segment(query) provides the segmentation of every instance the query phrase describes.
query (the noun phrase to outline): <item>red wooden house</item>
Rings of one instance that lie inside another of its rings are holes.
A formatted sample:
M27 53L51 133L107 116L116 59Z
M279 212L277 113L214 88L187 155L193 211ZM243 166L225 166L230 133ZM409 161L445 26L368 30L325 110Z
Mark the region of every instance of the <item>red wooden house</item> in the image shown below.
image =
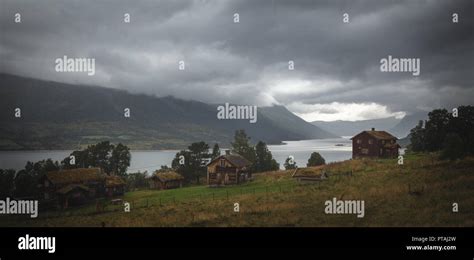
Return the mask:
M399 154L399 150L400 146L397 142L398 138L385 131L377 131L373 128L369 131L364 131L358 134L351 138L352 142L352 158L371 157L388 158L397 157Z
M207 166L207 182L209 186L220 186L225 185L238 184L247 181L251 176L250 170L251 162L246 159L238 154L232 154L228 151L226 151L226 154L218 157L211 161Z

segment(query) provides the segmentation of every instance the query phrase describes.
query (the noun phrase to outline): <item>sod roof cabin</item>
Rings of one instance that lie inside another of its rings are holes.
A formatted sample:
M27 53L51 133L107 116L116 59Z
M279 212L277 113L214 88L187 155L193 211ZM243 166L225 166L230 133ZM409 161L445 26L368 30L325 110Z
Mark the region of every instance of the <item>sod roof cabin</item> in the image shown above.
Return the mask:
M79 184L72 184L70 185L64 186L64 187L56 191L59 195L60 194L64 195L69 193L77 189L79 189L87 193L91 190L87 187L87 186Z
M182 187L183 182L184 178L183 176L176 172L171 170L167 171L161 171L159 170L154 172L154 173L150 178L150 188L155 189L168 189Z
M49 181L53 185L63 185L68 184L94 182L103 181L104 175L100 168L79 168L75 169L71 169L56 171L47 172L45 175L45 180Z
M386 158L397 157L399 154L399 150L400 146L397 142L398 138L385 131L377 131L373 128L369 131L363 131L351 138L352 144L353 158L370 157L375 157Z
M122 196L125 192L125 188L126 184L124 180L121 177L117 176L105 176L105 191L109 197L116 196Z
M40 186L43 190L43 195L45 200L49 200L56 201L61 208L66 208L70 205L77 204L81 204L88 200L102 195L105 183L105 176L100 168L80 168L76 169L71 169L47 172L40 180Z
M251 176L250 170L251 162L242 156L238 154L232 154L228 151L226 151L226 154L218 157L211 161L207 166L207 179L208 185L213 186L225 185L234 184L238 184L247 181Z
M328 177L327 172L326 165L322 165L320 166L311 167L303 168L299 168L295 169L292 175L292 177L297 179L298 182L305 182L320 181L325 179Z
M47 172L41 179L39 185L43 190L44 199L58 202L60 207L65 208L73 204L81 204L86 201L95 198L105 196L123 195L125 188L125 182L119 176L108 176L99 168L79 168L75 169L63 169L63 170Z

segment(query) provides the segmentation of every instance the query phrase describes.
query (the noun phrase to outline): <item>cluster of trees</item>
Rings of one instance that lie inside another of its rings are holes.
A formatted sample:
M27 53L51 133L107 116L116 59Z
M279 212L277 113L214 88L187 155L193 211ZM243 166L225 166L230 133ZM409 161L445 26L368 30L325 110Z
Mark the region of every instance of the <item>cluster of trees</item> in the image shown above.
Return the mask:
M172 168L182 175L188 183L189 182L200 183L201 179L206 176L208 159L213 160L221 155L221 151L219 145L215 143L211 153L209 145L202 141L200 142L193 143L185 150L178 152L172 162ZM252 164L251 172L259 172L275 170L279 169L279 165L273 157L266 144L260 141L254 146L250 143L250 137L248 137L244 130L239 130L235 132L234 140L231 144L231 151L238 154L249 160Z
M256 172L273 171L279 169L279 165L273 157L267 146L264 142L260 141L254 146L251 145L250 139L247 135L244 130L236 130L234 138L234 142L231 143L232 151L233 152L241 155L252 163L251 171Z
M307 167L309 167L323 165L325 164L325 159L317 152L313 152L310 156L307 163ZM297 168L297 166L296 162L293 157L288 157L285 162L284 165L284 166L286 170L295 169Z
M38 188L38 184L40 179L46 172L51 171L59 170L60 166L58 162L54 162L50 159L42 160L34 163L32 162L27 162L24 169L17 172L15 170L9 169L6 170L0 169L0 198L11 197L38 197L40 192Z
M126 183L126 190L131 191L148 187L148 182L147 178L149 177L147 171L143 172L139 172L127 174L124 178Z
M182 150L176 154L175 158L172 161L172 168L174 169L184 177L187 182L193 182L200 183L200 179L206 176L206 159L211 157L211 153L209 153L209 145L202 141L200 142L192 143L187 150ZM214 147L212 154L216 153L220 154L220 150L217 144Z
M419 122L417 126L411 130L410 136L411 142L411 148L413 151L430 152L441 151L440 159L448 159L453 160L465 157L465 156L474 154L474 106L461 106L451 113L444 109L438 109L431 111L428 115L428 120Z
M56 171L61 169L65 169L89 167L100 167L108 174L114 174L122 176L126 175L127 168L129 167L131 155L128 147L121 144L113 145L107 141L88 146L85 150L75 151L71 153L74 157L69 156L60 162L49 159L33 162L27 162L24 169L17 172L11 169L5 170L0 169L0 198L9 197L40 197L40 192L38 185L41 177L46 173L50 171Z
M100 167L105 173L121 176L125 176L128 168L130 165L131 156L130 149L126 146L120 143L116 145L111 144L109 141L104 141L94 145L90 145L84 150L73 151L70 156L65 158L61 163L65 169L78 168Z

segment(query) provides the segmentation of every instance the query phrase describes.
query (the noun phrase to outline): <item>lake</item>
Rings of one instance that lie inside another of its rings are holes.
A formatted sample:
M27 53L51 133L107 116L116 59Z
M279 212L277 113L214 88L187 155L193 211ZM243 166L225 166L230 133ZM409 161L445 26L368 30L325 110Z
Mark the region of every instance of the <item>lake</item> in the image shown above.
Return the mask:
M284 141L284 145L269 145L268 148L283 170L283 164L288 156L293 156L298 167L305 167L311 153L315 151L320 153L325 159L327 163L330 162L346 160L351 158L352 154L352 146L349 138L335 138L333 139L321 139L294 141ZM53 150L49 151L41 150L39 151L0 151L0 169L13 169L18 170L23 169L27 161L34 162L49 158L60 161L69 155L73 151L67 150ZM171 162L178 150L151 150L147 151L131 150L131 164L127 172L147 171L150 172L160 168L161 164L171 166Z

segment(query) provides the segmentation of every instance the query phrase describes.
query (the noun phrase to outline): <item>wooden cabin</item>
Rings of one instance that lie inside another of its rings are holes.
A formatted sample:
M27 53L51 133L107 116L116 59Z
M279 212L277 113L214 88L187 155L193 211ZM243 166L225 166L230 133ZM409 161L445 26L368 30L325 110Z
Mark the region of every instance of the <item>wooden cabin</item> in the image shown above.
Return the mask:
M117 176L106 176L105 179L105 191L107 196L110 197L119 196L123 196L125 192L125 188L126 184L124 180L121 177Z
M319 182L327 178L328 178L328 174L326 170L326 165L322 165L320 166L311 167L303 168L299 168L295 169L292 175L292 177L296 179L299 182Z
M43 200L55 203L61 208L66 208L70 206L82 204L91 199L107 196L111 197L116 196L122 196L125 191L125 182L120 176L108 176L99 168L79 168L75 169L69 169L50 172L46 173L40 180L39 186L43 191Z
M66 208L71 205L81 204L90 199L101 196L103 195L105 187L105 176L100 168L80 168L76 169L72 169L49 172L44 175L40 180L40 186L43 190L44 200L57 200L59 207Z
M56 192L56 199L59 207L64 208L64 209L69 207L69 205L79 205L83 204L89 200L90 199L91 199L90 195L90 191L91 191L87 186L79 184L72 184L64 187L60 189Z
M183 183L184 177L178 173L174 171L170 170L171 171L155 171L155 172L150 179L149 184L150 182L150 188L153 189L158 189L165 190L163 189L181 188Z
M384 158L391 158L399 156L399 150L400 146L397 142L398 138L385 131L377 131L373 128L368 131L364 131L358 134L351 138L352 142L352 156L354 159L363 157Z
M227 151L227 153L218 157L210 162L207 166L207 182L209 186L218 186L225 185L238 184L247 181L251 176L249 169L252 163L240 155L236 154L231 154Z

